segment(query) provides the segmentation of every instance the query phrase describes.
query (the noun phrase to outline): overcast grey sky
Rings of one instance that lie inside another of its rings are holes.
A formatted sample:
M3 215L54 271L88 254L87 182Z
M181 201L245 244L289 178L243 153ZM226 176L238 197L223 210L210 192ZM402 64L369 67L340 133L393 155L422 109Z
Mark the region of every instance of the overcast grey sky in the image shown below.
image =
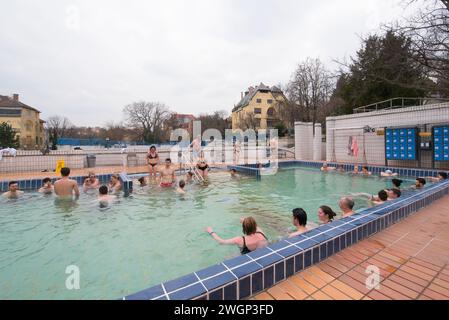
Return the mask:
M308 57L319 57L330 67L334 67L331 59L352 56L360 46L360 36L377 29L382 22L390 21L404 14L404 4L399 0L217 0L161 1L139 0L126 1L112 0L87 0L83 1L47 0L38 1L28 0L0 1L2 14L0 20L0 95L19 93L22 101L41 110L44 119L56 114L64 115L77 125L103 125L108 121L121 121L123 105L139 100L164 102L175 112L196 114L224 109L229 112L247 87L262 82L268 85L287 83L298 62Z

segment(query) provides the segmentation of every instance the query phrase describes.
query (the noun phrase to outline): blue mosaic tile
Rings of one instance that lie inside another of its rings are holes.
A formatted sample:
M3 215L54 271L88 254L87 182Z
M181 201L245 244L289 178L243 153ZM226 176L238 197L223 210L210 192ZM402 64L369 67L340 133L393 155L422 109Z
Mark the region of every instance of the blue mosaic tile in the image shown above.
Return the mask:
M309 239L305 238L307 239L302 239L295 243L295 245L304 250L305 250L314 246L318 243L312 239ZM293 237L292 239L294 239Z
M315 264L319 262L320 260L320 247L318 246L312 249L312 264Z
M295 272L294 267L294 257L290 258L285 261L285 276L288 277L292 276Z
M197 271L196 273L201 280L225 271L227 271L227 269L224 265L220 264L219 264Z
M304 263L303 265L304 269L310 266L311 266L312 262L312 250L310 250L312 249L308 250L303 253L304 257Z
M284 279L285 279L285 271L284 267L285 265L283 260L282 262L275 264L274 270L275 272L275 283L276 283Z
M234 282L224 287L224 300L237 300L237 282Z
M272 253L273 252L269 249L265 247L265 248L258 249L247 254L250 257L255 260L261 257Z
M324 243L320 245L320 249L319 250L320 254L319 258L320 260L321 261L327 258L327 243Z
M205 288L199 283L192 285L181 289L174 292L169 292L168 294L170 298L170 300L189 300L196 297L200 296L206 292Z
M239 299L245 298L251 295L251 277L249 276L239 280Z
M249 263L238 267L232 268L232 272L238 277L240 278L247 275L255 272L262 269L262 266L258 264L255 262L251 262Z
M198 281L197 277L193 273L170 281L164 283L164 286L168 293L182 287L192 284Z
M267 256L256 260L256 262L260 264L265 267L273 264L278 261L283 260L283 257L280 255L276 253L273 253Z
M272 266L263 270L264 272L264 289L267 289L274 285L274 267Z
M247 262L252 261L247 255L240 255L238 256L224 261L223 264L227 266L227 267L231 269L234 267L238 266Z
M223 288L220 288L220 289L213 291L209 293L209 300L223 300ZM198 298L197 300L199 300Z
M304 269L304 255L302 252L294 257L295 261L295 273L300 271Z
M146 289L136 293L125 297L126 300L150 300L158 297L165 294L162 287L159 283L159 285Z
M294 255L300 251L301 251L301 249L295 246L290 246L290 247L283 249L279 251L277 251L278 254L285 258L290 256Z
M258 292L263 290L263 271L258 271L260 272L255 273L251 276L252 290L252 294L254 294Z
M327 257L331 257L329 256L333 255L334 251L334 241L332 240L327 242Z
M206 286L207 290L211 290L219 287L225 285L225 284L230 282L236 280L236 277L229 271L222 274L213 277L203 281L203 284Z

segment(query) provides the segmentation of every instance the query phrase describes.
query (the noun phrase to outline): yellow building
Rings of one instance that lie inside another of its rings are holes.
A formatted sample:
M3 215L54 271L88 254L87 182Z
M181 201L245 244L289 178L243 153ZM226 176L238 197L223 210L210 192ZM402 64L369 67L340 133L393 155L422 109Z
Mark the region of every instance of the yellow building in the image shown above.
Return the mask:
M275 86L269 87L260 82L260 85L255 87L250 87L246 92L241 94L241 101L232 109L232 130L240 129L244 130L248 129L252 129L256 130L261 129L273 129L277 124L281 123L285 124L282 113L282 109L287 101L287 99L281 90Z
M0 95L0 123L5 122L11 125L16 131L19 138L20 146L21 149L41 149L44 145L45 142L44 121L40 119L40 111L19 101L19 95L14 93L12 97Z

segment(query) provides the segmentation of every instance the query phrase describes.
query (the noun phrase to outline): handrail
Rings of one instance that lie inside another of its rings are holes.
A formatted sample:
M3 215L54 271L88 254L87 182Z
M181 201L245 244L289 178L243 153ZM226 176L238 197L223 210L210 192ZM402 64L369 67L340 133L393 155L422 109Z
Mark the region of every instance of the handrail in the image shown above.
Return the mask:
M382 110L386 110L398 108L409 107L413 105L406 105L405 103L407 100L418 101L418 104L414 104L417 106L426 105L428 101L434 102L435 101L440 101L442 102L449 101L449 98L445 98L423 97L396 97L359 107L353 109L353 114L358 113L374 111ZM398 101L398 100L402 102L399 104L394 104L394 101ZM383 107L381 106L387 104L387 106Z

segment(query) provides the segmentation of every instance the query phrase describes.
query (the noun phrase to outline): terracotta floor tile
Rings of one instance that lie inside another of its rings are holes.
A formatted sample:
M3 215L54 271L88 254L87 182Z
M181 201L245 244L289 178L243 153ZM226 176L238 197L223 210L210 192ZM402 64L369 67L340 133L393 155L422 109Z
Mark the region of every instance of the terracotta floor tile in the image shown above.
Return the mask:
M350 297L351 298L355 300L359 300L365 295L354 288L343 282L337 279L331 283L331 287L332 286L339 290Z
M434 278L436 279L433 279L432 283L434 283L439 286L449 290L449 282L438 278Z
M407 266L424 273L433 277L437 275L438 273L438 271L433 270L410 261L406 263L405 262L405 266Z
M400 270L411 274L422 279L427 281L431 281L433 278L433 276L431 276L408 266L404 265L400 267Z
M320 278L325 282L328 283L334 280L336 278L331 275L323 270L318 266L313 266L308 269L311 273L312 273Z
M291 281L302 290L308 294L310 295L316 291L318 290L318 289L302 278L297 275L296 275L289 278L289 281Z
M433 270L438 272L441 270L442 266L443 265L439 266L428 262L415 257L414 257L410 259L410 261L417 264L422 266Z
M386 286L393 290L394 290L406 296L411 299L415 299L418 297L419 293L410 289L409 288L402 285L397 282L393 281L389 279L385 279L381 284L381 286Z
M372 290L367 296L373 299L374 300L393 300L390 297L386 296L378 291L379 290Z
M380 289L378 290L376 288L376 291L378 291L383 294L395 300L409 300L411 299L407 296L387 286L384 286L381 282Z
M284 290L284 291L295 299L298 300L302 300L304 299L309 295L306 293L298 287L288 280L286 281L280 282L278 286Z
M263 293L257 294L254 298L257 300L274 300L274 298L272 296L265 292L261 292Z
M274 286L267 290L267 293L271 295L275 300L293 300L292 296L288 295L280 286Z
M431 291L437 292L437 293L446 297L446 299L449 299L449 290L434 283L431 283L428 287L428 289L433 290Z
M418 293L421 293L424 289L425 287L418 284L409 280L409 279L404 278L395 273L396 274L391 275L388 279L404 286Z
M449 298L432 290L428 288L424 290L423 295L427 296L432 299L437 300L448 300Z
M343 274L338 280L344 283L358 291L363 294L365 295L371 290L366 287L365 283L358 281L346 274Z
M322 262L318 265L319 267L319 268L325 272L326 272L335 278L336 278L342 275L343 273L330 265L324 262Z
M301 276L308 282L315 287L319 289L326 285L326 282L322 280L322 279L315 275L307 269L301 273Z
M431 280L425 280L421 278L407 272L400 269L394 273L394 274L406 279L423 287L425 287L429 284Z
M314 300L333 300L330 296L324 293L320 290L321 291L318 291L311 296Z
M350 297L334 287L330 285L328 285L324 287L320 290L331 297L336 300L351 300L351 297Z

